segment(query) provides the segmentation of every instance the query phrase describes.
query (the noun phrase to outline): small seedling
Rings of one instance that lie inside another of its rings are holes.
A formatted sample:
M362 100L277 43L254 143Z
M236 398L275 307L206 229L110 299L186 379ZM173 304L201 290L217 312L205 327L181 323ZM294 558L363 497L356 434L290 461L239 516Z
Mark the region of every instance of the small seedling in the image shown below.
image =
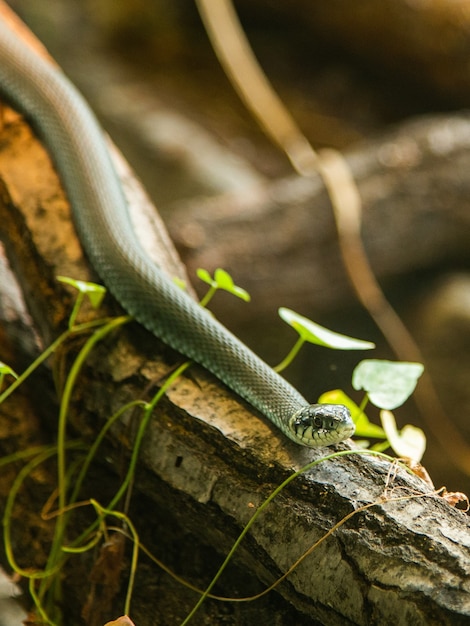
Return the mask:
M106 293L106 289L104 286L91 282L87 282L62 276L57 276L57 280L72 287L78 291L77 296L69 318L69 329L73 328L84 298L87 297L92 307L95 309L99 308Z
M206 307L218 289L226 291L248 303L251 299L248 292L235 284L229 273L220 268L216 269L212 278L207 270L199 268L197 271L198 278L210 286L210 288L200 302L201 307Z

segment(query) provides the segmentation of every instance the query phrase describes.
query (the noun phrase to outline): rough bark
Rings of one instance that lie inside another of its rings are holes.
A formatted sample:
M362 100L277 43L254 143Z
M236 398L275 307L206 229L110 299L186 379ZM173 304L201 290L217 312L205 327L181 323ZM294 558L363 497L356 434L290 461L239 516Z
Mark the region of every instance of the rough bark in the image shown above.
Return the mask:
M260 623L379 624L465 624L470 616L470 535L468 518L438 497L410 498L429 489L418 479L399 470L390 495L406 497L399 501L382 502L352 517L309 556L263 605L255 617L250 605L235 607L231 616L212 602L208 603L195 623L226 623ZM198 367L191 368L191 375L180 378L156 409L146 436L138 468L134 501L140 517L135 521L145 538L171 535L175 522L181 535L174 540L181 550L179 561L192 561L192 545L183 539L188 534L221 555L225 554L254 511L285 477L322 454L295 445ZM46 342L56 335L66 316L63 292L53 278L58 273L85 279L92 277L71 226L68 208L48 158L22 122L14 121L4 129L1 157L0 232L40 337ZM390 468L385 461L348 455L322 464L298 479L275 499L244 541L235 561L244 578L269 585L338 521L362 505L374 501L383 494ZM77 394L75 422L81 432L96 434L97 426L126 401L151 394L176 357L140 328L131 327L98 347L84 369ZM178 623L196 597L189 592L161 616L160 588L147 578L142 584L134 610L138 625ZM132 439L125 419L115 427L107 442L106 457L115 468L124 448L128 454ZM233 594L231 585L222 586L222 593ZM377 183L373 175L368 184L373 187ZM363 154L363 168L369 157Z

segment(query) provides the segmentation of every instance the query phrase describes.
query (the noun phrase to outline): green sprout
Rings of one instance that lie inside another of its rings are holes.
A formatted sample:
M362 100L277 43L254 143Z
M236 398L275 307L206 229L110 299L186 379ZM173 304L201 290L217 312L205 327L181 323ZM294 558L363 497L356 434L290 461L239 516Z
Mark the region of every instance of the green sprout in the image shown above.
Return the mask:
M209 285L209 289L205 296L201 299L200 304L202 307L206 307L209 302L213 297L217 290L221 289L230 293L246 302L250 302L250 296L248 292L235 284L232 278L228 272L220 268L216 269L213 278L207 270L199 268L197 271L197 275L199 279Z
M199 303L205 309L212 299L217 290L223 290L247 302L251 300L248 292L235 284L231 276L227 271L220 268L216 269L213 278L207 270L199 268L196 272L199 279L209 285L209 289ZM184 291L187 289L186 281L176 276L171 279L176 286Z
M106 289L104 286L91 282L87 282L62 276L57 276L57 280L62 283L73 287L78 293L70 315L68 325L70 330L74 325L80 309L85 297L87 297L92 307L95 309L99 308L106 293Z

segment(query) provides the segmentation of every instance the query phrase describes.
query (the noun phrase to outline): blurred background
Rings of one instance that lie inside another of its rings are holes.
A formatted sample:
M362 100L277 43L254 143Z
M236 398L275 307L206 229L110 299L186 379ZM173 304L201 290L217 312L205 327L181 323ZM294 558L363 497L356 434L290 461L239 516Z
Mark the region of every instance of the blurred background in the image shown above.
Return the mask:
M188 206L204 207L210 201L222 217L226 198L247 198L265 188L276 203L276 192L296 177L287 159L267 138L236 95L214 55L193 1L183 0L11 0L7 3L21 16L87 98L103 124L144 183L167 223ZM439 113L451 119L470 104L470 1L418 0L331 0L327 3L303 0L281 3L268 0L238 0L235 5L246 33L261 64L283 101L315 148L330 147L343 151L367 149L368 144L407 120ZM451 244L426 266L408 266L406 272L388 278L383 285L387 296L417 337L447 412L470 445L470 294L467 256L453 255ZM294 341L290 329L284 329L276 314L278 306L291 306L288 284L281 284L275 299L253 263L250 289L254 306L222 302L215 311L222 321L272 364L279 362ZM339 332L377 342L374 358L394 358L378 330L347 288L331 297L298 311ZM358 361L369 356L306 349L289 375L310 399L330 388L343 387L349 394L351 370ZM444 484L451 490L470 491L470 480L442 450L434 438L430 437L424 463L437 487ZM196 220L178 243L178 229L170 228L185 260L191 265L191 245L196 246L199 233ZM427 429L412 402L395 413L401 427L408 422ZM220 264L215 251L205 268L211 271ZM400 267L407 250L396 248L396 260ZM311 276L298 276L309 291ZM239 240L240 264L247 252ZM227 268L237 281L237 264ZM315 269L328 278L329 266Z

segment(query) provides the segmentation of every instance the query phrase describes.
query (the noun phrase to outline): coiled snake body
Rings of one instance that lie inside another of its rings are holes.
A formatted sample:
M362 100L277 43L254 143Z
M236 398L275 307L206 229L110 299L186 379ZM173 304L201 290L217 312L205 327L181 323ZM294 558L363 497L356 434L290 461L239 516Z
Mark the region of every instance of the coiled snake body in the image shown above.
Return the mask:
M131 226L124 194L107 149L101 128L84 100L62 73L31 50L0 20L0 90L7 99L30 119L49 148L71 203L75 225L81 241L92 264L110 291L127 311L148 329L170 346L205 367L273 422L287 436L298 443L314 447L335 443L353 435L354 427L347 408L339 405L311 405L283 378L276 373L191 298L175 285L143 252Z

